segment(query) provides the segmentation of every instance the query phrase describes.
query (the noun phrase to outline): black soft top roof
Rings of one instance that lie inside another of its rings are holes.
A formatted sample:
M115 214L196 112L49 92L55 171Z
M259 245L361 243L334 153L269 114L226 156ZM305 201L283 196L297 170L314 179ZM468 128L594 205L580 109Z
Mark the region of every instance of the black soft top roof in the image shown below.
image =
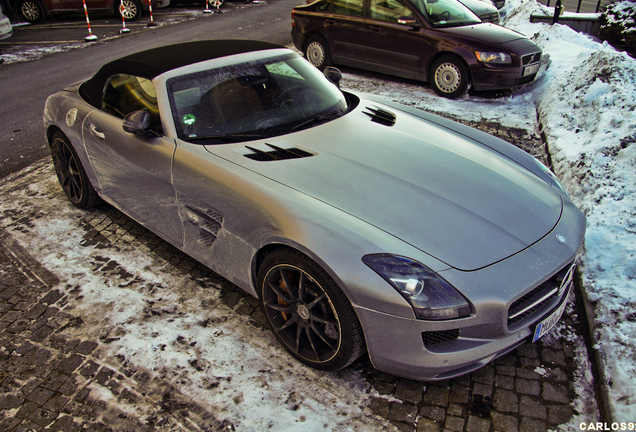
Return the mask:
M164 46L135 53L107 63L91 78L81 85L80 92L81 96L89 103L98 108L100 107L105 86L109 78L115 74L127 74L152 79L161 74L180 67L208 60L247 52L278 48L283 48L282 46L266 42L249 40L208 40L188 42L179 44Z

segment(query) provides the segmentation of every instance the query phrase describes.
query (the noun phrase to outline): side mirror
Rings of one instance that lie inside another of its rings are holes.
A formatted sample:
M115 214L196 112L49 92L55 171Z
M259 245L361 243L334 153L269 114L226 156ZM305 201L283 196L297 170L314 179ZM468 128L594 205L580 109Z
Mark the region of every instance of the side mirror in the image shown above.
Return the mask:
M405 25L409 26L415 29L417 29L420 27L417 22L416 19L409 17L402 17L397 20L398 24Z
M342 78L342 74L340 70L334 67L329 66L324 69L323 73L326 78L330 81L336 85L336 87L340 88L339 83L340 82Z
M137 135L141 135L145 134L150 133L150 114L146 111L140 110L132 112L125 116L122 123L123 130L129 133Z

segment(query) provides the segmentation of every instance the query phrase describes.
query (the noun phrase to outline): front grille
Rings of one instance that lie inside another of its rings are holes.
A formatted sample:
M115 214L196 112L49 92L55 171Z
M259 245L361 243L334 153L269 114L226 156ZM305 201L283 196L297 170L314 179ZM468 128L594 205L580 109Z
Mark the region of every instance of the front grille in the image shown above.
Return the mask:
M423 342L425 346L432 346L437 344L454 340L459 338L460 333L460 329L451 329L453 330L437 331L433 331L423 332L422 335Z
M564 293L558 291L562 285L564 280L570 275L573 270L573 263L566 266L560 271L552 277L537 287L514 302L510 307L508 313L508 318L507 322L509 327L531 317L545 305L555 300L559 300Z
M535 63L541 61L541 52L537 52L535 53L526 55L522 57L522 65L524 66Z

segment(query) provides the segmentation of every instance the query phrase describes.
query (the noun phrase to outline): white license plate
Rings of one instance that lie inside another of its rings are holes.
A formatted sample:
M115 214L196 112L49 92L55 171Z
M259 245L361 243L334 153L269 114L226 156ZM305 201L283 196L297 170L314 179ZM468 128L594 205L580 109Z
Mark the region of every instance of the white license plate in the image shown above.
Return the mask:
M551 330L554 326L560 319L564 311L567 304L567 296L566 296L561 306L556 310L547 318L545 320L538 324L535 330L532 342L535 342Z
M537 73L540 67L540 63L535 64L530 66L524 67L523 72L523 76L526 76L531 75Z

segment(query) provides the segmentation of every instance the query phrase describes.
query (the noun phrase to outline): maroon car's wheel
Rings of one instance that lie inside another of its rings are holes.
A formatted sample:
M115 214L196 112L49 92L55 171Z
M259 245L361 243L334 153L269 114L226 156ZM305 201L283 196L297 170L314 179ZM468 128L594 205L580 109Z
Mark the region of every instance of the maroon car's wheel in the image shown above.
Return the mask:
M307 42L304 53L306 59L314 66L321 70L332 64L328 45L324 38L317 36L313 36Z
M86 209L94 206L100 201L99 197L89 181L85 171L74 149L66 137L58 131L52 136L51 143L51 152L56 174L64 192L71 203L79 208Z
M431 71L429 80L434 90L438 95L453 99L464 95L468 90L470 82L470 77L467 69L461 60L453 56L443 56L434 62Z
M31 23L36 23L40 22L44 19L46 15L46 11L42 3L37 0L22 0L19 4L18 9L21 16L27 21Z
M364 340L361 326L351 304L333 280L315 263L296 251L279 250L272 253L265 258L259 270L259 300L269 325L279 342L295 357L309 366L323 370L334 371L346 367L358 358L364 351Z
M141 3L137 0L115 0L115 5L120 14L128 21L134 21L140 18L143 12Z

